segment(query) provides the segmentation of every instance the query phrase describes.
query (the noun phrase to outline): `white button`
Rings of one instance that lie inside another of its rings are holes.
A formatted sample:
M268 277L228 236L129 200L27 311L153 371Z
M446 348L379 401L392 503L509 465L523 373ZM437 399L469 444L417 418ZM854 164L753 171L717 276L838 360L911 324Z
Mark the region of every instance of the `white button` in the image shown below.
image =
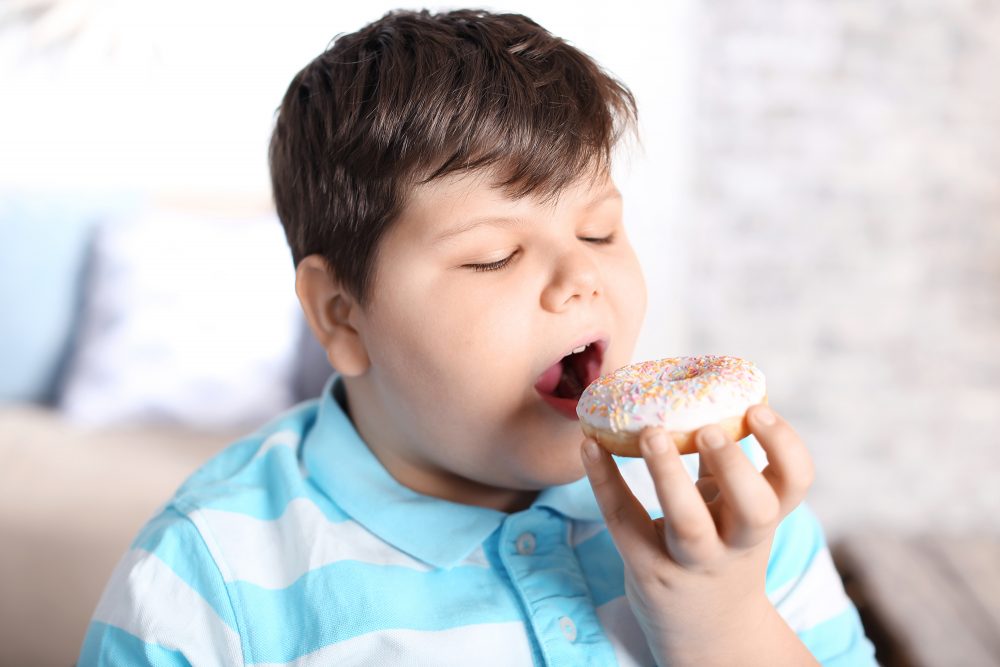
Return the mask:
M571 642L575 641L577 637L577 629L574 622L568 617L564 616L559 619L560 628L567 640Z
M530 555L535 552L536 544L536 540L534 535L527 531L519 536L516 541L516 548L519 554L524 555Z

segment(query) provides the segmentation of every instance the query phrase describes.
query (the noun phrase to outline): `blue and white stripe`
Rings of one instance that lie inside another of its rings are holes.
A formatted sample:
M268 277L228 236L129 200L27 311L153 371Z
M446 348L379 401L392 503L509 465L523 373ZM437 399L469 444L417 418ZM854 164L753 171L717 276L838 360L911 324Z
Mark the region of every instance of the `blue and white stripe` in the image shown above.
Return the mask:
M219 455L194 475L142 532L119 564L95 612L80 657L80 665L468 665L653 665L653 660L624 594L624 569L585 481L545 491L530 509L509 515L420 496L394 482L365 447L333 396L342 389L331 380L321 400L304 404ZM823 664L874 664L872 648L843 589L815 518L804 505L788 516L777 531L767 574L767 593L779 612ZM650 513L660 512L642 461L621 461L624 475ZM743 444L758 466L764 465L759 447L750 439Z

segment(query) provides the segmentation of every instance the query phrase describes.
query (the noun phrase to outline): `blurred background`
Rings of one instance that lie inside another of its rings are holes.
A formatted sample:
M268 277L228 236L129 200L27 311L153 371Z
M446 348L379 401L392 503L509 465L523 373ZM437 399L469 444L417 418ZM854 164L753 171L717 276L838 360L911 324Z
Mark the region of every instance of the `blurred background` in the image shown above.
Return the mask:
M1000 2L983 0L695 2L605 4L538 0L487 4L490 9L522 12L581 48L629 85L639 101L642 143L617 165L631 237L646 272L651 306L635 359L714 352L752 358L767 374L771 402L802 434L818 465L810 497L875 637L885 664L1000 664L1000 482L1000 86ZM400 3L232 2L217 0L3 0L0 4L0 605L0 664L71 664L107 576L141 524L189 472L228 441L310 394L328 370L303 332L295 301L290 256L271 208L265 151L275 110L291 77L339 34L358 29ZM937 645L961 647L962 654L933 654Z

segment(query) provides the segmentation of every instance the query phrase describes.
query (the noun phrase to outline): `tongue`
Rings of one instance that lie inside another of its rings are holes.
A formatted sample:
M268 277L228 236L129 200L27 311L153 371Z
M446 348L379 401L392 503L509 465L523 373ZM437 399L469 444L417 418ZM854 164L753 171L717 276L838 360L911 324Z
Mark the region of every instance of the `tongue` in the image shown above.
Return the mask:
M546 394L552 394L558 385L562 375L562 362L557 362L543 373L534 387L541 393Z
M581 383L579 371L579 364L573 364L580 361L574 357L564 359L547 369L541 376L535 386L540 393L561 398L578 398L584 389Z

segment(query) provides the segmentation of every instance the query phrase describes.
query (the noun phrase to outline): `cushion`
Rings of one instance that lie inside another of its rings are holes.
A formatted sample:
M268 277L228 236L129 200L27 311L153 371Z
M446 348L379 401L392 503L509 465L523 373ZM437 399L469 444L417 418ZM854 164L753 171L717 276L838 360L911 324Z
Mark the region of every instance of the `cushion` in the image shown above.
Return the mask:
M0 402L52 402L64 363L81 299L80 283L93 230L101 220L124 214L138 206L139 197L125 192L92 193L11 191L0 191L0 266L3 272L0 282L0 364Z
M299 309L294 290L294 269L281 226L275 216L234 219L151 211L138 218L101 225L96 233L79 340L73 352L60 405L73 421L96 425L129 422L179 423L206 430L226 429L259 424L293 403L292 375L299 332Z

